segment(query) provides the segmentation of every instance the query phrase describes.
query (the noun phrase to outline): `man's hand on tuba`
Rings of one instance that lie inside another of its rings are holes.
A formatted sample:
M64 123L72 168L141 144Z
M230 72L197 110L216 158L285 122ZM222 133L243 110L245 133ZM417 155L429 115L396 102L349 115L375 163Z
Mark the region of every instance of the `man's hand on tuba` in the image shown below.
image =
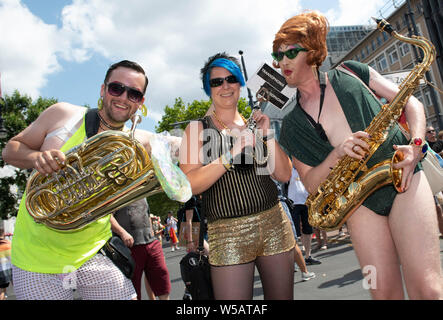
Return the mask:
M46 175L56 172L60 170L65 161L65 154L59 150L54 149L50 149L45 151L39 152L34 162L34 168L40 173Z

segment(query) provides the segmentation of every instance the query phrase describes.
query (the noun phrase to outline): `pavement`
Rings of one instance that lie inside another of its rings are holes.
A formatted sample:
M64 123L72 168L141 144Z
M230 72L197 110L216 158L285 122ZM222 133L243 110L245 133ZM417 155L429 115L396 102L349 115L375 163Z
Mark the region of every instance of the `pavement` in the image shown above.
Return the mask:
M336 230L328 233L329 244L327 250L313 252L312 256L316 259L320 260L323 264L308 266L308 270L316 274L315 278L305 282L301 281L301 272L299 271L294 273L294 300L371 300L369 291L365 288L362 274L349 237L339 237ZM186 253L185 247L172 252L169 243L164 242L163 247L167 265L170 273L171 287L170 300L181 300L184 292L184 284L181 278L179 264L180 260ZM254 300L263 300L263 291L257 270L254 277L254 290L253 292ZM8 300L15 300L13 288L11 284L7 289ZM440 239L440 256L443 266L443 239ZM142 300L147 300L147 296L143 285ZM313 239L313 248L317 242Z

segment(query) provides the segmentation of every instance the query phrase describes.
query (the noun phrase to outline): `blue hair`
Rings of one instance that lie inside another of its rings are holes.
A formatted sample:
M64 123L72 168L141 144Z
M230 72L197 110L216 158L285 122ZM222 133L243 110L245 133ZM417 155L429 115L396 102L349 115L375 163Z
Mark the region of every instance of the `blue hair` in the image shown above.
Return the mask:
M214 60L210 65L205 75L204 76L204 90L206 94L210 97L211 97L211 88L209 84L210 77L210 73L213 67L220 67L224 68L237 78L241 86L245 86L245 81L241 70L238 65L234 62L228 59L223 58L219 58L219 59Z

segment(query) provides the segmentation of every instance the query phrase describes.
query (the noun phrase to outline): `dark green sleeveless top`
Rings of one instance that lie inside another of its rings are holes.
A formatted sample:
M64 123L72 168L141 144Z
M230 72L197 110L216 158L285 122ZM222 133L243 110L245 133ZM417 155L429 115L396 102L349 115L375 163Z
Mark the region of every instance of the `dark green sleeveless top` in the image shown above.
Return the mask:
M334 148L329 142L321 139L308 121L299 104L297 104L293 109L283 120L279 143L290 157L294 157L306 164L313 167L318 166ZM381 104L356 78L334 69L328 72L328 78L339 101L350 127L353 132L366 130L371 121L380 110ZM370 159L367 164L368 168L386 159L392 158L394 153L393 144L401 145L409 144L396 123L390 130L387 138ZM376 191L363 202L364 206L381 215L388 215L397 192L392 185L388 185ZM345 65L354 71L366 85L369 85L369 69L367 65L354 61L346 61ZM295 99L293 103L298 103Z
M209 222L220 219L244 216L268 210L278 204L278 191L276 185L272 180L266 168L266 164L258 165L255 161L246 169L235 169L224 174L208 189L202 193L202 210L204 211ZM221 134L209 116L202 119L204 130L203 141L203 163L207 164L218 158L232 147L233 141L229 142L225 140L226 136Z

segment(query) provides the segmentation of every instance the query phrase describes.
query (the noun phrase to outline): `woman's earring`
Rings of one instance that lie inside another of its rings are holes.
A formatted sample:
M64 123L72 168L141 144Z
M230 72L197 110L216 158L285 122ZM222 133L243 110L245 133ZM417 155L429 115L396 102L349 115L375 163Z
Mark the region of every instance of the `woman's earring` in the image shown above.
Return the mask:
M145 118L147 115L147 107L143 104L141 107L141 112Z
M274 68L278 69L279 67L279 63L275 60L273 60L272 65Z
M104 98L100 97L97 103L98 108L99 112L103 107L103 99Z

